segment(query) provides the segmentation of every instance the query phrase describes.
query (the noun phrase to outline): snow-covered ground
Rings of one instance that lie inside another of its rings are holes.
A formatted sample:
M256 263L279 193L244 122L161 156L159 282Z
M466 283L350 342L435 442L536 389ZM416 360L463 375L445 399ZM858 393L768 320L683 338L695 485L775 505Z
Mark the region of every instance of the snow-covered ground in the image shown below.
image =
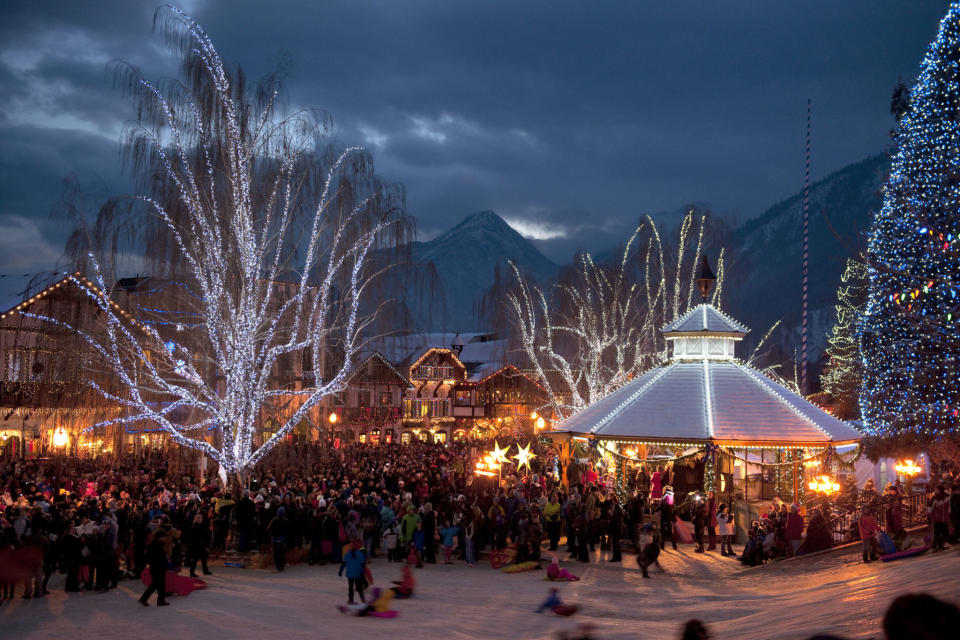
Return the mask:
M400 616L393 619L358 618L337 613L336 606L346 600L346 579L336 577L336 567L295 566L280 574L257 570L215 567L207 589L183 598L171 597L172 606L143 608L135 601L142 589L138 582L123 581L119 589L105 594L62 592L62 576L55 577L53 594L42 600L18 600L0 606L0 638L136 638L194 638L239 640L243 638L440 638L447 640L474 638L553 638L589 623L595 639L676 639L681 622L693 617L704 620L717 639L805 638L823 631L851 638L881 638L880 619L891 599L906 592L927 592L960 603L960 553L956 550L888 563L860 564L857 548L745 570L737 561L714 554L696 555L689 546L662 555L665 574L653 573L650 580L642 579L632 554L625 554L622 566L600 561L585 565L565 561L561 564L583 577L579 583L545 583L542 570L508 575L485 567L430 565L414 573L419 581L416 598L394 602ZM558 585L563 601L583 607L572 619L533 613L553 585ZM386 583L399 577L399 566L377 558L371 565L375 581Z

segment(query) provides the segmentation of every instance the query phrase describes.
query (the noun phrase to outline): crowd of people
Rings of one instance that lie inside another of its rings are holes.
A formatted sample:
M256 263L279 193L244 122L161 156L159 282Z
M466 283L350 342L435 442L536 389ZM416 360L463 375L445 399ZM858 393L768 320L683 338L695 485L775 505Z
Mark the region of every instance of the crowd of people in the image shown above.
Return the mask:
M152 585L140 602L146 605L153 590L163 606L166 570L209 573L208 559L211 553L258 551L280 573L290 561L344 567L350 580L350 595L363 592L363 577L357 575L358 551L365 561L381 555L389 562L409 562L412 567L459 561L474 567L482 550L511 548L513 562L539 561L542 552L557 553L564 538L569 559L588 563L598 547L602 558L619 563L623 541L633 542L644 578L650 567L658 567L660 551L691 541L699 554L714 551L752 565L780 555L789 556L830 544L824 516L814 509L806 526L797 506L777 501L751 527L742 554L734 553L735 520L732 508L711 492L675 500L669 466L641 467L615 491L615 478L600 465L578 462L566 468L569 490L560 484L556 457L543 448L527 473L508 467L499 479L473 474L474 462L482 458L493 443L461 442L345 446L289 445L261 463L248 477L230 487L170 468L161 450L122 458L7 461L0 466L0 602L13 597L19 585L22 598L44 597L53 573L64 572L66 591L108 591L124 578L143 578ZM930 502L935 549L958 531L960 489L948 493L941 487ZM869 511L858 520L868 561L877 529ZM693 536L679 519L680 512L693 523ZM887 514L888 527L896 527L895 514Z
M530 473L502 473L502 484L472 473L474 461L486 454L486 443L469 443L326 447L304 446L268 460L233 490L172 471L159 450L121 459L70 459L10 461L0 466L0 544L0 597L11 598L20 583L24 599L46 595L50 578L58 569L66 573L66 591L113 589L122 577L158 576L162 565L208 574L207 556L227 550L258 551L271 558L275 572L283 571L289 558L319 565L342 563L344 550L357 541L369 558L382 554L390 561L414 559L416 566L458 560L472 566L483 548L515 546L517 560L539 559L542 541L556 551L565 527L571 552L588 562L588 550L604 543L618 560L625 515L611 486L591 468L568 494L562 490L548 455L541 455Z

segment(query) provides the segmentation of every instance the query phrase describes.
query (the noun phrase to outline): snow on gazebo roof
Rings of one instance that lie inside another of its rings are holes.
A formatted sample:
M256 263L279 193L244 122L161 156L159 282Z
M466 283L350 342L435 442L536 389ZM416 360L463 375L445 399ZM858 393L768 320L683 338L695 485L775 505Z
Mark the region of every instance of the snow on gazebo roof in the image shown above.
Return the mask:
M672 361L650 371L556 425L554 431L595 436L602 439L659 442L713 442L729 446L777 445L782 446L814 446L858 441L862 437L856 430L753 368L734 359L732 345L748 330L707 303L695 308L663 329L664 334L687 334L672 339L674 351Z
M680 333L694 333L711 332L728 334L733 333L746 335L750 331L746 327L717 309L712 305L704 303L693 308L672 322L662 329L663 334Z

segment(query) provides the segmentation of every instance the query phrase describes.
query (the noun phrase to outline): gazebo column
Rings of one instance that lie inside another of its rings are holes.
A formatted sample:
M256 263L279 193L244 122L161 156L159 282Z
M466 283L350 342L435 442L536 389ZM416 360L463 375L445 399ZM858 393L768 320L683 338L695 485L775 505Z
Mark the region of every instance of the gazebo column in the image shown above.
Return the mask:
M623 445L618 445L618 452L620 455L621 479L621 485L624 486L625 490L628 488L627 469L627 461L624 455L623 450Z
M567 469L570 460L571 440L569 440L559 442L560 469L561 475L561 483L565 490L565 491L569 491L569 486Z
M793 469L793 500L794 504L799 504L799 489L798 466L796 451L792 451L791 456L793 463L792 467Z

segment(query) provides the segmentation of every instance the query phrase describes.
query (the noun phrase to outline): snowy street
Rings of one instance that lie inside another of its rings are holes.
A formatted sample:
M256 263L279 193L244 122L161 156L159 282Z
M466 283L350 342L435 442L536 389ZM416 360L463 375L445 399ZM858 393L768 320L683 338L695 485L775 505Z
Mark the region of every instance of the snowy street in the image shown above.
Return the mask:
M578 583L545 583L543 570L507 575L481 564L475 567L431 565L414 573L419 585L413 599L393 602L399 614L395 619L357 618L338 613L335 606L346 601L346 579L336 577L336 567L293 566L282 574L216 566L208 588L184 598L172 597L170 608L139 607L140 583L122 581L120 589L104 594L62 592L62 575L53 580L54 592L42 601L17 600L0 608L0 636L7 638L193 638L283 638L416 637L455 640L480 637L553 638L589 623L600 640L636 638L656 640L676 637L682 621L695 617L702 618L717 639L804 638L823 631L850 638L881 638L880 619L890 600L903 593L924 591L960 603L960 553L955 549L891 563L859 564L859 547L747 570L734 560L713 554L696 555L689 546L677 551L662 554L666 575L653 571L651 580L642 580L632 554L624 554L623 570L604 562L585 565L564 561L562 565L583 578ZM563 602L582 606L572 619L533 613L552 586L558 586ZM400 568L379 558L372 563L373 578L380 585L399 578Z

